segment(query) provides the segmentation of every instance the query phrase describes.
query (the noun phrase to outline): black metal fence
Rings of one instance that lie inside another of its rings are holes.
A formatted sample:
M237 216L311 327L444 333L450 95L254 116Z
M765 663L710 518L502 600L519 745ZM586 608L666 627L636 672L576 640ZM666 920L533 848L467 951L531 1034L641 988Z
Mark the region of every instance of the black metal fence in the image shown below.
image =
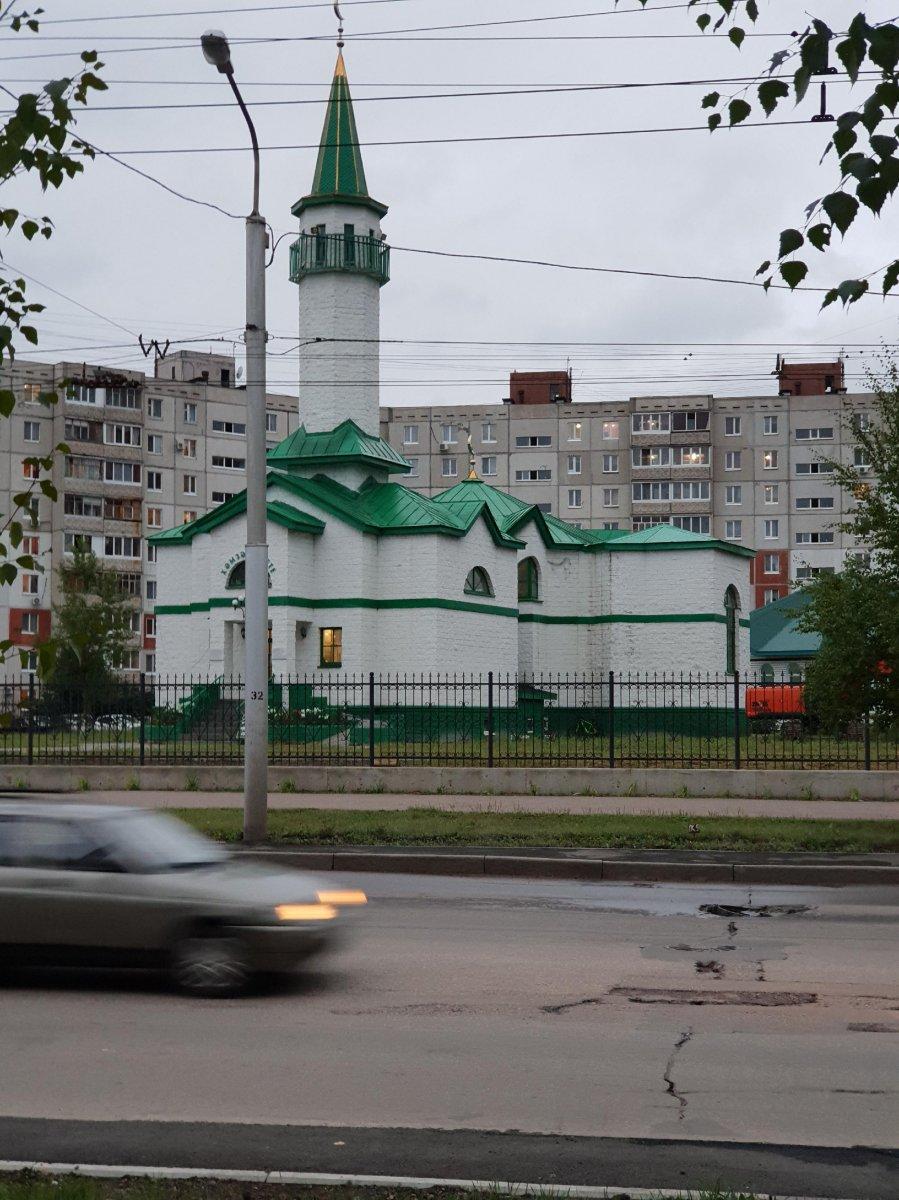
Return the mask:
M804 709L803 686L797 678L679 675L435 675L349 674L329 670L307 676L286 676L272 680L269 689L270 762L283 765L363 765L657 767L899 768L899 739L896 728L872 710L839 730L824 729ZM88 706L82 697L60 698L31 675L0 685L0 764L238 764L243 758L243 682L239 679L143 676L116 685Z

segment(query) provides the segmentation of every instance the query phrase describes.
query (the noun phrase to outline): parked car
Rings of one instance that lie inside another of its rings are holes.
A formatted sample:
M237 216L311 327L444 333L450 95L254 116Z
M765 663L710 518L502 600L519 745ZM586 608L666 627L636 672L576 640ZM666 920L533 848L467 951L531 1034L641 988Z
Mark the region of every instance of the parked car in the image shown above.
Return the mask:
M261 971L288 972L303 961L335 944L341 928L341 908L366 902L363 893L337 891L309 873L243 860L166 814L119 807L0 801L0 965L19 961L69 965L165 965L180 988L201 995L222 996L238 993Z

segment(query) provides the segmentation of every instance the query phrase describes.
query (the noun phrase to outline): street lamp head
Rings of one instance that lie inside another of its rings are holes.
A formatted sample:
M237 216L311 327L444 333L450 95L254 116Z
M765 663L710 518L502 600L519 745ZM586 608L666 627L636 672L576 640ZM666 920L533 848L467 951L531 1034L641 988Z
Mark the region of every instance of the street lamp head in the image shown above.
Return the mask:
M208 30L201 37L201 45L206 61L217 68L219 72L228 75L233 73L228 40L224 32L217 30Z

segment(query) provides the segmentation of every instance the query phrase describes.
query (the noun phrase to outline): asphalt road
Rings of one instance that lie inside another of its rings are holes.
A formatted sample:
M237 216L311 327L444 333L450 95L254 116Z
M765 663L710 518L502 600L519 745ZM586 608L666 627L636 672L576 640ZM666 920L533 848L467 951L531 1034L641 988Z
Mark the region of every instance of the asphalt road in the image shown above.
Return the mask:
M661 1187L722 1180L767 1191L884 1200L899 1196L899 1169L887 1151L899 1142L899 990L895 891L669 886L631 886L376 875L360 880L373 902L357 916L347 946L294 984L228 1002L182 999L155 976L18 974L0 994L0 1157L435 1175ZM702 913L708 903L803 908L769 916Z

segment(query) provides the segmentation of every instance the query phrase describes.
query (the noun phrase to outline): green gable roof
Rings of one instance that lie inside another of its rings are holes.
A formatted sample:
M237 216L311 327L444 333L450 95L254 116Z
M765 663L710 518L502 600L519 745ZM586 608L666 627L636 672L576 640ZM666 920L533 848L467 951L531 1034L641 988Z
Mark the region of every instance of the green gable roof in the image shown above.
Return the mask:
M339 463L358 463L392 473L409 473L409 465L403 457L380 438L367 434L352 420L348 419L329 431L310 433L302 426L273 449L267 456L269 463L280 469L289 469L293 466L303 465L322 466Z
M801 631L797 628L798 617L810 602L809 594L799 591L752 611L749 618L750 628L750 654L753 659L799 659L813 657L820 647L820 634Z
M339 50L322 132L311 192L293 206L292 211L297 216L306 208L318 204L337 202L353 202L373 209L382 217L388 208L369 197L360 149L351 96L342 51Z
M189 544L197 534L208 532L246 512L246 492L242 491L224 504L218 506L194 521L153 535L147 540L154 544ZM268 501L267 506L267 520L289 529L316 535L325 529L324 521L280 501Z
M697 534L666 524L661 524L618 536L607 547L613 551L669 551L713 549L750 558L754 558L754 551L750 548L738 545L702 534Z

